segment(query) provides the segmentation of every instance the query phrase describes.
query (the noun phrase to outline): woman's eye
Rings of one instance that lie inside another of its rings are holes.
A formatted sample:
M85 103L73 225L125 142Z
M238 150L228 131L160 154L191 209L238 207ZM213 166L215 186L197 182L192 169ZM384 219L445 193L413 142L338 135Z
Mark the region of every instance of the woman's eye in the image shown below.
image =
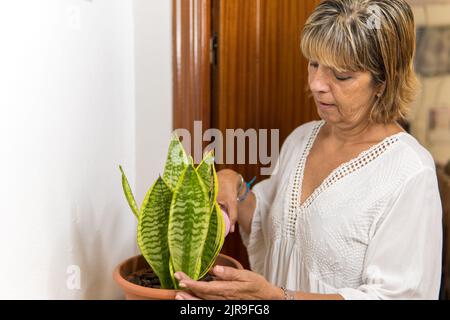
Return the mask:
M318 63L314 62L309 62L309 65L314 68L317 68L318 67Z
M336 71L338 70L333 70L334 75L337 80L340 81L345 81L351 79L352 77L350 73L340 72Z
M340 81L345 81L351 79L351 76L345 76L335 75L336 79Z

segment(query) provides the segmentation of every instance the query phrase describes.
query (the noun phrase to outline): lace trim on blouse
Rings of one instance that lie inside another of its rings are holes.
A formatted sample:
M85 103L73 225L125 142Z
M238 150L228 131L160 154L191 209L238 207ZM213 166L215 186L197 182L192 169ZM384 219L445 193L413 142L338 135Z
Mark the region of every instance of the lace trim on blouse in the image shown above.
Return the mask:
M289 198L289 207L285 233L287 235L295 238L296 223L298 215L310 206L317 197L327 189L346 176L360 169L374 160L384 153L389 147L399 140L398 136L405 132L401 132L388 137L379 143L362 152L355 158L342 164L331 172L304 202L300 205L304 170L307 158L320 129L326 122L322 120L313 128L306 145L302 153L298 162L289 186L290 193Z

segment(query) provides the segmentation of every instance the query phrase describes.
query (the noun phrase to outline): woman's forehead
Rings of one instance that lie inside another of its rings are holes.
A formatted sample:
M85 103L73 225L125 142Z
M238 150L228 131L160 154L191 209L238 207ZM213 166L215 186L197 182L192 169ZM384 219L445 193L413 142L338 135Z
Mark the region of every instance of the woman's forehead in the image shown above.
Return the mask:
M340 72L355 72L364 70L359 61L359 59L346 44L338 44L337 41L323 41L323 39L317 38L309 38L305 46L303 46L303 53L307 60L318 62L318 63Z
M364 71L360 68L356 68L355 64L350 65L338 59L332 59L324 55L318 56L320 55L313 55L315 56L307 57L307 59L311 62L317 63L320 65L338 72L362 72Z

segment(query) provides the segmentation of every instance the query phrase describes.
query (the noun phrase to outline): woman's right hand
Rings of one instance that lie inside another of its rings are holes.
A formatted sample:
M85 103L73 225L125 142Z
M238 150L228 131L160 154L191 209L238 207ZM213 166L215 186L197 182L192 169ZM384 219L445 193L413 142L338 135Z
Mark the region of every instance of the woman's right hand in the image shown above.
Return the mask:
M228 214L230 221L230 233L234 232L235 228L235 224L238 218L238 203L237 199L238 189L240 181L240 174L233 170L229 169L224 169L217 172L218 184L218 189L217 202L225 209Z

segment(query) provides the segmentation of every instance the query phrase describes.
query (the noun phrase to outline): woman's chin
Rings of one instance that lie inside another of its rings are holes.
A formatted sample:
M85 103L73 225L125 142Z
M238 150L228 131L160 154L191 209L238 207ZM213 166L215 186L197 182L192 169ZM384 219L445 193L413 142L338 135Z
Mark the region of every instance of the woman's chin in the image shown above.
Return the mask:
M326 121L329 122L333 122L337 120L337 114L336 116L337 109L334 109L334 110L331 108L324 110L320 108L317 108L318 115L319 115L321 119Z

